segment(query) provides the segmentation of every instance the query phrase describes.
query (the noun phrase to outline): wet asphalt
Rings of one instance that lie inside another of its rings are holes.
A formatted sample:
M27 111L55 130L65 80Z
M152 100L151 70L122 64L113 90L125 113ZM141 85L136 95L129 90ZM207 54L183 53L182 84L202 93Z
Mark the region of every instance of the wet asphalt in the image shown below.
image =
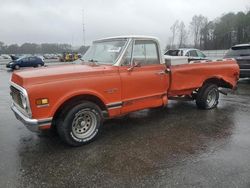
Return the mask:
M72 148L63 144L58 136L50 133L36 134L28 131L14 116L10 109L11 102L9 94L9 87L8 82L11 75L11 71L7 71L1 66L0 71L0 187L122 187L250 187L250 80L240 80L238 90L226 96L220 95L220 102L217 109L208 111L198 110L193 102L180 102L172 101L166 108L158 109L144 110L111 120L106 121L102 132L96 141L82 147Z

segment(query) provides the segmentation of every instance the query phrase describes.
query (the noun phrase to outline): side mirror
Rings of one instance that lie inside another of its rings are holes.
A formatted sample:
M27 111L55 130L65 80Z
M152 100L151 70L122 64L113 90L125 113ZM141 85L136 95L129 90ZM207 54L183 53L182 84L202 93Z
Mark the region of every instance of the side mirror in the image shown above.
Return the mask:
M132 66L127 69L128 71L132 71L135 67L141 67L141 63L139 61L135 61Z

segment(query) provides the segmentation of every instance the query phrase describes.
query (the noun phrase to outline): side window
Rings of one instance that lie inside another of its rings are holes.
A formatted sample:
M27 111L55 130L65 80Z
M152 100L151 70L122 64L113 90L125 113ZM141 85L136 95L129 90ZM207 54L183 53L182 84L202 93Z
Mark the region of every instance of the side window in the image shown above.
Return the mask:
M33 61L32 62L36 60L36 58L32 57L31 58L30 56L29 61Z
M146 54L146 64L158 64L160 63L158 55L157 47L156 43L150 42L152 43L149 43L145 44Z
M23 57L22 62L27 63L29 61L28 58L24 58Z
M132 57L132 44L134 43L131 43L127 49L127 51L126 51L122 60L122 65L125 66L126 66L130 65Z
M196 53L197 51L198 57L205 58L206 57L202 52L197 50Z
M142 40L138 40L134 42L133 57L133 63L137 62L141 64L142 65L160 64L159 57L157 48L157 44L155 42L151 41Z
M192 50L190 51L189 52L191 57L198 57L196 50Z
M133 63L138 62L141 64L145 64L146 59L146 55L145 44L143 42L145 41L137 41L134 43L133 54Z

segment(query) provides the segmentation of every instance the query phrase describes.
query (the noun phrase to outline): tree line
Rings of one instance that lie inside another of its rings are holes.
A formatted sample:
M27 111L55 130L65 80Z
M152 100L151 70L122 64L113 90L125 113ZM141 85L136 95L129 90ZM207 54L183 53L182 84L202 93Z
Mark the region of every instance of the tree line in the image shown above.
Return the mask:
M202 50L210 50L227 49L236 44L245 43L250 43L250 11L246 11L248 12L228 13L223 15L215 20L209 21L208 18L202 15L194 15L191 21L187 27L183 21L176 20L170 28L171 32L171 36L165 49L170 49L184 47L193 47L198 48ZM15 44L7 45L0 41L0 54L35 54L58 53L74 51L84 54L89 47L90 46L82 46L76 50L72 50L72 46L69 44L45 43L41 44L31 43L25 43L21 45ZM190 41L190 38L194 40Z
M236 44L246 43L250 43L250 11L245 12L247 13L242 12L234 13L228 13L223 15L215 20L209 21L208 18L201 15L194 15L190 23L188 29L185 25L183 21L176 20L170 29L171 31L171 36L165 49L175 48L188 47L193 47L198 48L204 50L212 50L227 49ZM192 41L188 40L188 38L192 38Z
M72 51L84 54L89 47L90 46L82 46L74 50L70 44L66 44L48 43L37 44L35 43L25 43L21 45L15 44L13 44L7 45L0 41L0 54L53 54L67 52L72 52Z

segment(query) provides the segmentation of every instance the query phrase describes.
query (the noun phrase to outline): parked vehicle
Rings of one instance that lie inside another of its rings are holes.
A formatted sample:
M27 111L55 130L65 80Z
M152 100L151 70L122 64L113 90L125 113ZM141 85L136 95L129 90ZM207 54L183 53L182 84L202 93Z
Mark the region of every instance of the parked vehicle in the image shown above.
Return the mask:
M31 56L29 57L22 57L16 60L14 60L10 62L7 64L6 65L7 68L15 69L17 70L21 68L22 67L37 67L44 66L44 61L39 57L35 56Z
M58 56L55 54L44 54L43 57L45 59L58 59Z
M2 54L1 56L1 60L2 59L8 60L12 58L10 56L6 54Z
M157 39L152 37L128 36L120 37L108 38L95 41L84 56L82 64L74 64L55 66L30 70L17 71L13 73L11 80L11 93L13 101L12 109L16 117L26 125L28 129L35 131L49 129L52 127L56 129L63 141L72 146L79 146L88 143L96 138L102 126L103 121L107 118L112 118L126 114L131 112L148 108L162 107L168 104L168 100L175 100L182 99L195 101L199 109L211 109L216 107L218 103L219 97L220 87L234 89L238 80L239 72L239 68L235 60L231 59L220 61L198 63L173 66L165 64L164 56L161 52L159 43Z
M64 52L60 58L58 59L62 62L71 62L76 60L82 57L81 56L81 55L75 52L74 53Z
M240 70L240 78L244 78L249 77L250 79L250 44L239 44L234 46L225 54L224 58L235 58L238 64L239 64Z
M180 64L184 64L188 63L192 61L203 60L207 60L207 59L204 53L197 49L189 48L191 49L185 48L181 48L179 49L173 50L169 50L165 52L165 59L172 62L172 64L176 64L174 65Z

